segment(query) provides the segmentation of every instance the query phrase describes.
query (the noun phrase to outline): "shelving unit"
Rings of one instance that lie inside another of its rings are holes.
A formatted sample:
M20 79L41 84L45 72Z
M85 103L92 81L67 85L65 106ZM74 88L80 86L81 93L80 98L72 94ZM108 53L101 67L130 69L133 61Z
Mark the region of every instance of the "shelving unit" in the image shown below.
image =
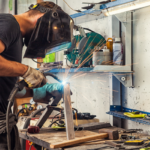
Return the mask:
M131 118L124 115L124 112L127 112L138 111L145 114L150 114L149 112L146 112L133 109L123 107L116 105L111 105L110 107L110 111L105 114L108 114L118 118L129 120L140 123L150 125L150 120L148 120L141 118Z
M120 21L124 25L126 29L125 38L125 64L124 66L102 65L98 65L93 68L82 68L76 69L78 68L62 69L54 69L49 72L54 73L62 73L69 72L67 73L85 72L92 73L90 72L104 73L106 72L110 74L109 80L110 84L110 102L114 105L121 105L121 83L126 87L133 87L133 81L132 83L133 73L133 69L132 64L133 66L132 58L132 54L133 44L132 46L133 40L133 13L131 12L126 12L114 16L110 16L111 23L110 24L112 30L111 37L118 37L120 36L119 23ZM109 8L115 6L134 1L135 0L116 0L118 1L108 3L104 5L101 5L99 10L94 10L92 9L84 11L80 13L77 13L70 16L74 19L75 24L80 24L84 22L88 22L94 20L101 19L105 17L101 12L101 9ZM112 122L111 123L121 128L121 118L128 119L130 119L125 117L121 111L119 112L111 111L106 114L116 116L112 118ZM131 119L134 121L139 122L143 122L150 125L150 121L147 121L139 119ZM102 14L100 15L88 15L90 14ZM119 117L120 119L115 119L115 117ZM119 92L114 92L114 91L118 91Z

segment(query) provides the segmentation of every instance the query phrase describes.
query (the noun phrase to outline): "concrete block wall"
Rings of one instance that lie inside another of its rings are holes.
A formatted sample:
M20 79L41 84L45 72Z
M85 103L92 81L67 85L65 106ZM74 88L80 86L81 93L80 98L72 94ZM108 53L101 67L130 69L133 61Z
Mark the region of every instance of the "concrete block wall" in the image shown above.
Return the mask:
M149 38L150 34L150 21L149 17L150 11L150 7L147 7L134 11L133 22L134 20L133 31L133 61L134 65L133 66L134 74L133 83L135 87L133 88L127 88L123 87L122 95L123 106L126 107L136 109L138 110L150 112L150 77L149 79L150 71L150 42ZM129 121L124 121L125 124L124 124L126 128L143 128L146 133L147 131L150 135L150 129L148 125L144 125L137 123Z
M110 97L109 80L109 76L108 74L94 73L84 73L80 72L82 73L71 73L67 75L67 78L70 78L69 82L70 82L71 89L73 93L74 94L70 97L73 103L72 105L80 111L78 112L89 112L93 115L97 115L97 117L100 121L109 122L109 120L110 116L105 113L105 112L109 111L110 101L109 103ZM110 18L105 17L105 18L88 22L80 24L83 28L84 27L88 28L102 35L106 38L110 36L111 32L111 28L107 25L110 21ZM86 6L81 3L85 1L84 0L76 1L70 0L72 1L67 0L66 1L73 9L77 10L84 6ZM57 5L61 6L64 11L70 15L76 13L76 12L71 9L62 1L58 1ZM64 75L62 73L58 73L60 74L57 74L60 78L65 79ZM89 0L85 2L99 2L98 0L92 1ZM74 34L79 34L78 32L74 32ZM50 82L56 82L54 81L50 80L52 81Z
M134 78L134 84L135 88L125 88L122 84L122 98L123 106L126 107L150 112L149 105L150 107L150 96L149 75L150 71L149 67L150 61L150 54L149 47L150 41L149 43L150 27L149 29L150 24L149 15L150 11L150 7L146 7L148 8L145 8L134 11L134 24L133 28L134 32L133 51L133 56ZM109 108L109 98L104 98L103 96L107 94L107 91L104 92L103 95L98 94L94 87L93 91L89 90L83 89L83 93L80 92L81 88L76 89L76 95L78 95L86 93L86 91L91 91L87 93L88 100L86 101L90 101L94 104L93 105L97 105L97 109L94 109L100 121L109 121L109 117L105 113ZM106 37L110 37L111 31L109 25L109 18L107 19L101 19L89 22L83 23L82 22L81 26L90 28L91 29L101 34ZM83 86L87 84L91 84L91 80L96 78L100 76L100 74L97 74L93 75L87 74L84 79L80 77L75 80L75 83L78 85ZM145 132L150 132L149 127L150 126L137 123L130 121L124 120L124 127L127 128L143 128ZM86 109L93 113L93 108L92 103L90 107L89 104L85 105L84 99L82 102L77 96L72 96L73 101L75 98L76 102L76 107L78 107L78 105L82 106L82 110ZM66 1L71 7L75 9L79 9L83 6L82 1L72 1L66 0ZM68 7L63 1L58 1L58 2L64 10L65 11L70 14L74 14L75 12ZM95 86L100 93L100 87L101 88L105 88L105 85L99 85L99 89L98 87L98 83L94 83ZM109 84L108 82L109 78L105 76L104 78L102 79L107 81L106 84L109 88ZM103 105L102 104L102 96L105 100L105 106ZM91 100L90 96L93 100L95 96L97 98L95 102ZM106 109L100 113L99 111L104 109L102 108ZM99 2L95 0L96 1L89 1L92 2ZM85 79L86 77L88 80L87 82ZM108 94L110 97L109 93Z

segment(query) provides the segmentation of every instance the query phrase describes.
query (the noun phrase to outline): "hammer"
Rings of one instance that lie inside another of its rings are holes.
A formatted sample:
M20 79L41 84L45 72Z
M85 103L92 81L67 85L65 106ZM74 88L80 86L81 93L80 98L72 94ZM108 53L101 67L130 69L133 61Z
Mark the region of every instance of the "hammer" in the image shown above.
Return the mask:
M99 132L100 133L107 133L108 134L108 138L106 139L113 140L118 140L119 139L119 135L118 130L117 130L113 128L102 128L104 129L100 129Z

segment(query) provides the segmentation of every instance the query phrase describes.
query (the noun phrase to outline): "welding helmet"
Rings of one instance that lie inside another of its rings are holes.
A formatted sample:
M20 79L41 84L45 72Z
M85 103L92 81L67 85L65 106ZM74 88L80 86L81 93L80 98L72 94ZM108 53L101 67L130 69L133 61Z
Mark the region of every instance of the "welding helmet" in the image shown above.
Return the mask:
M36 9L43 13L44 12L45 14L40 18L39 18L33 31L26 50L24 57L27 58L35 58L40 57L44 58L48 50L57 46L68 43L69 41L70 43L73 38L73 29L74 23L72 18L67 14L64 11L56 9L57 8L57 4L53 9L43 7L43 6L38 5L31 8Z

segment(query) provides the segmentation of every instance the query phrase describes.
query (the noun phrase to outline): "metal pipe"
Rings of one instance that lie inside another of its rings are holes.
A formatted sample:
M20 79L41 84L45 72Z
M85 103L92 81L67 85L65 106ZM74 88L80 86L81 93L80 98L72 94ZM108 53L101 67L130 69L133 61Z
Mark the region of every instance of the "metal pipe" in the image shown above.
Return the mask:
M16 16L18 14L18 10L16 9L18 9L18 5L17 0L15 0L15 12L14 12Z

